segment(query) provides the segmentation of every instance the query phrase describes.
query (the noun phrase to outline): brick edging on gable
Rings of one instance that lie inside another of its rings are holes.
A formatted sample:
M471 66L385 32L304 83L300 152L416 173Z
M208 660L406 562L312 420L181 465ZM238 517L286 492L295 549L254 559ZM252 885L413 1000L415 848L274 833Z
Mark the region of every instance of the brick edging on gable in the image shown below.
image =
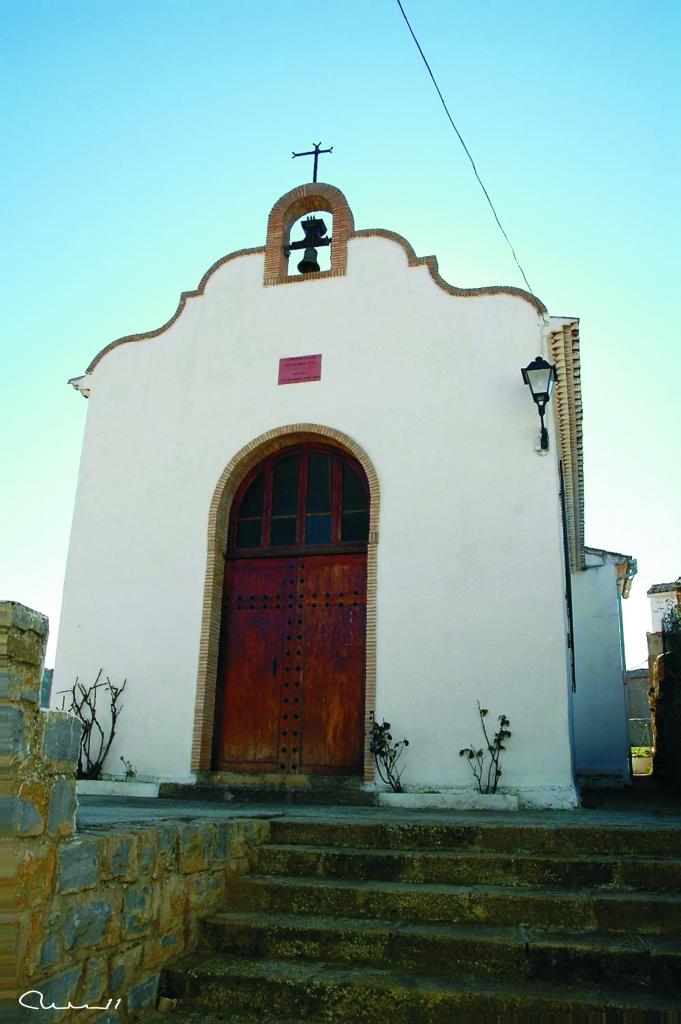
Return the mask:
M410 267L426 265L434 284L449 294L460 297L471 297L502 294L515 296L529 302L541 316L546 313L546 307L537 297L522 289L512 286L488 286L476 288L460 288L447 282L439 272L437 258L433 255L418 257L410 243L398 233L387 229L377 228L355 230L353 215L343 193L334 186L322 182L297 187L281 197L273 206L268 219L266 245L240 249L227 254L212 264L204 274L196 289L182 292L175 312L163 325L154 330L123 336L109 343L92 360L84 373L92 373L103 357L119 345L147 340L160 336L179 319L188 300L203 295L207 284L214 273L230 261L245 256L265 254L263 285L268 286L309 282L323 278L343 276L347 273L347 243L351 238L380 237L396 242L404 250ZM304 214L320 208L328 210L334 218L331 270L307 275L289 275L283 249L287 242L291 226Z

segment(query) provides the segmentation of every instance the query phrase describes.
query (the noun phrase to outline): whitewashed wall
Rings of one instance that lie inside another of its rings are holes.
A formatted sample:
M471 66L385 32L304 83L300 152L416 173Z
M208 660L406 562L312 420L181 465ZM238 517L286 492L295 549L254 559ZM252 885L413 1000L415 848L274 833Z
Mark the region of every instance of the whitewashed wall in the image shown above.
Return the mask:
M621 609L616 573L616 563L620 556L595 555L586 551L587 570L572 575L576 691L574 695L574 723L576 767L578 774L602 783L622 784L630 782L628 723L622 642Z
M92 375L88 417L69 556L53 691L103 668L112 678L129 680L126 706L110 764L115 771L121 752L144 774L167 779L188 779L204 574L208 507L219 476L237 450L268 429L300 422L320 423L348 434L365 449L377 470L382 495L378 563L378 713L410 739L405 784L466 784L466 768L457 750L478 736L476 699L513 723L503 781L537 803L574 803L569 739L562 554L556 457L535 454L538 417L519 370L542 349L541 319L528 301L509 295L453 297L436 286L424 265L409 269L403 247L386 238L368 237L349 241L348 276L263 288L263 255L242 256L219 269L172 327L158 338L122 345L105 356ZM278 358L323 352L322 381L278 387Z
M668 591L649 595L651 609L652 633L661 632L663 617L674 607L677 602L676 597L676 589L671 589Z

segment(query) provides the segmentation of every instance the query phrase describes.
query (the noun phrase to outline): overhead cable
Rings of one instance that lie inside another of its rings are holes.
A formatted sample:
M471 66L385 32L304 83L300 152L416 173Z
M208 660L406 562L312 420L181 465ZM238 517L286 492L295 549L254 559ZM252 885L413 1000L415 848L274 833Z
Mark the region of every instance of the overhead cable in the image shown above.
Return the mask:
M400 0L396 0L397 4L432 81L448 119L458 138L470 162L477 180L491 209L497 224L512 253L515 262L530 293L534 296L534 292L518 259L514 248L500 220L494 205L486 188L479 174L474 160L451 115L429 63L419 42L414 32Z

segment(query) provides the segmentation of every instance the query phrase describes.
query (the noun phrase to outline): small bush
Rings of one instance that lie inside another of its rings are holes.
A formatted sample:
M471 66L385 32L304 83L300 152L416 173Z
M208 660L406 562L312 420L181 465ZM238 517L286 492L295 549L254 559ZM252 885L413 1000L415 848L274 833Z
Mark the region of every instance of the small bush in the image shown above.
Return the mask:
M501 754L506 748L503 741L511 737L511 733L507 728L511 721L503 714L498 717L499 728L490 742L484 719L488 714L488 709L482 708L479 701L477 703L486 751L484 747L479 748L471 747L461 749L458 755L465 757L476 781L480 793L496 793L498 782L502 774L502 770L499 763ZM485 761L489 754L489 763L485 768Z
M409 742L406 738L395 743L390 732L391 726L385 720L380 724L375 721L372 724L370 750L374 757L379 776L384 783L390 786L394 792L402 792L401 777L403 769L398 769L397 764Z

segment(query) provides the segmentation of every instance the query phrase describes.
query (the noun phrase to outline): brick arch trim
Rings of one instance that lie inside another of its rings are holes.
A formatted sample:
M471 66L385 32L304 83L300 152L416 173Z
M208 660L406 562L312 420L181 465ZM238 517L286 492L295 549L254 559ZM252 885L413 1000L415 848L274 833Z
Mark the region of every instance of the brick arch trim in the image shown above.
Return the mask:
M231 505L239 486L249 471L269 455L293 444L327 441L354 457L364 469L370 489L370 518L367 557L367 609L366 632L365 715L367 725L364 756L364 779L369 782L374 780L373 760L369 750L368 726L375 710L376 692L376 624L378 527L380 507L380 493L377 473L367 453L354 439L335 429L324 425L303 423L273 428L251 441L236 453L224 469L214 490L209 509L207 538L208 544L206 570L204 586L191 761L191 770L197 772L209 771L211 767L213 739L224 569L224 555L227 549Z
M314 183L297 187L282 196L273 206L268 219L265 253L264 285L272 285L301 280L344 275L347 270L347 241L354 231L354 218L344 195L337 187L323 183ZM323 210L332 214L333 220L331 255L331 270L302 276L288 274L288 261L283 248L288 244L291 227L301 216L316 210Z

